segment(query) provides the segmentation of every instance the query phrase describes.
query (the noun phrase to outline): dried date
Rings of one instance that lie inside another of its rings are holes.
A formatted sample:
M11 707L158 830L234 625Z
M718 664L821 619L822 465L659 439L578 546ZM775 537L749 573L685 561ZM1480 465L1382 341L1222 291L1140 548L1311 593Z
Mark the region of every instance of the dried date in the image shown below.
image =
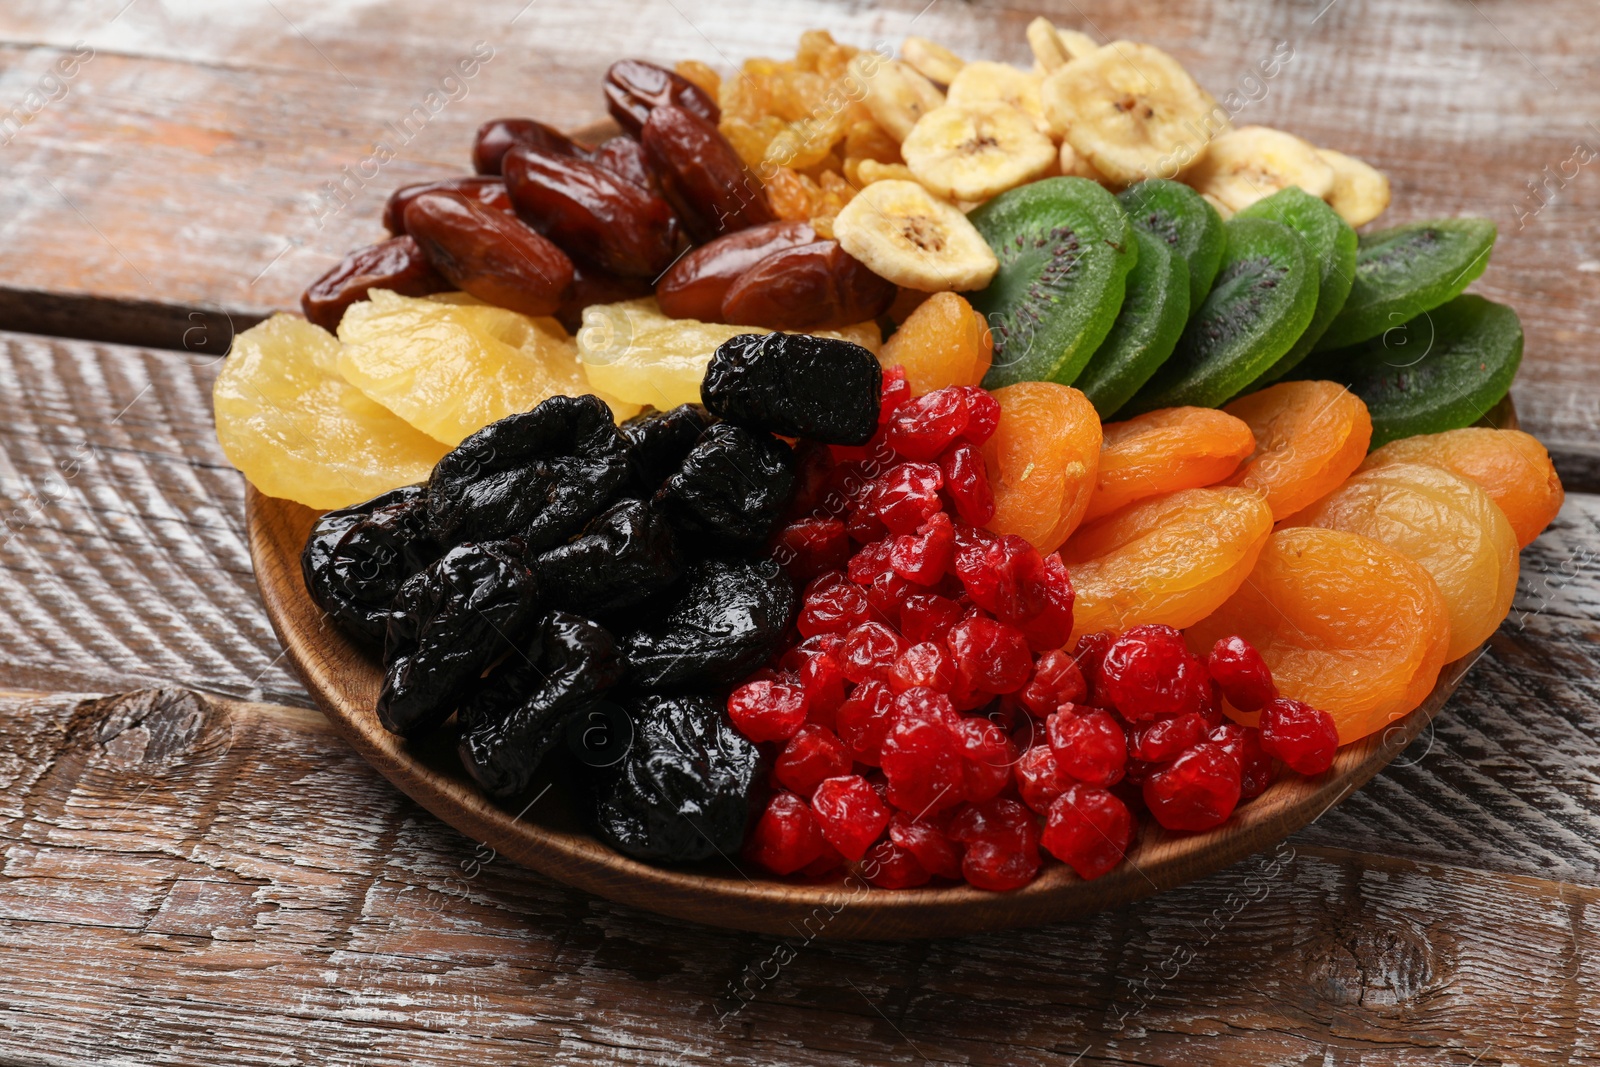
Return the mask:
M514 148L505 158L505 180L518 215L535 229L588 264L619 276L653 278L672 262L678 246L678 224L666 200L596 164L527 148Z
M715 124L680 107L662 106L652 109L639 137L662 192L672 205L684 227L697 243L707 243L719 235L774 221L774 216L759 180L749 172L735 150Z
M435 270L419 244L411 236L399 236L353 252L336 266L310 285L302 294L301 307L308 321L332 333L336 332L345 311L352 304L366 299L372 288L388 289L405 296L417 297L449 290L451 283Z
M593 162L643 189L654 191L655 183L642 147L636 139L626 136L617 136L604 141L590 155Z
M459 196L442 193L427 193L416 198L405 210L405 226L438 272L459 288L484 301L529 315L549 315L556 311L573 278L573 263L559 247L515 218Z
M825 240L776 252L741 274L726 291L720 306L720 322L802 332L839 328L874 319L886 312L898 294L898 288L844 251L836 241Z
M498 175L502 173L502 162L506 152L515 147L531 147L561 155L580 158L585 154L584 149L558 130L536 120L525 118L501 118L488 121L480 126L474 138L472 154L475 171L481 175Z
M411 202L424 193L437 192L458 194L501 212L509 213L513 211L509 194L502 179L497 175L483 176L465 176L412 184L400 187L392 193L386 202L382 218L383 224L391 234L405 234L404 212Z
M815 242L818 238L809 223L802 221L779 221L751 227L721 236L683 255L658 282L655 292L660 309L670 317L712 322L721 321L723 298L729 288L741 275L775 253Z
M617 123L630 134L637 138L653 110L665 106L678 106L714 125L720 120L720 108L704 91L673 71L639 60L623 60L612 64L605 77L604 90L608 110Z

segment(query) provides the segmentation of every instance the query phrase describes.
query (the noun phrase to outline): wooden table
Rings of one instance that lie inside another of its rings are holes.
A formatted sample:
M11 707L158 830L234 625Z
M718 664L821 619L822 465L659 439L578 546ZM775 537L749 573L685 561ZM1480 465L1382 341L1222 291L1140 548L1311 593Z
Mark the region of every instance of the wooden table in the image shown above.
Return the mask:
M1579 0L1308 0L1292 3L1191 0L1160 5L1068 0L1028 9L959 0L848 3L552 0L456 3L290 0L191 6L152 0L8 0L0 20L0 706L0 1059L7 1063L975 1063L1574 1064L1600 1061L1600 495L1600 246L1600 175L1573 148L1600 145L1600 10ZM1394 219L1472 212L1495 218L1502 238L1479 290L1520 310L1529 342L1516 393L1525 425L1551 445L1571 494L1558 523L1525 553L1516 609L1433 728L1373 783L1274 852L1131 908L1040 930L961 940L890 944L781 941L670 922L566 890L478 848L391 789L335 737L286 666L259 603L243 542L241 480L219 454L208 395L231 332L280 307L345 250L375 238L379 203L394 185L463 168L471 129L492 114L531 114L568 126L600 117L599 74L618 55L730 61L789 52L800 30L821 23L860 45L921 32L972 56L1025 60L1022 26L1039 11L1100 36L1144 39L1175 52L1220 96L1284 39L1295 56L1237 120L1275 124L1372 160L1394 176ZM445 80L480 40L494 53L469 80ZM396 158L362 176L378 138L403 141Z

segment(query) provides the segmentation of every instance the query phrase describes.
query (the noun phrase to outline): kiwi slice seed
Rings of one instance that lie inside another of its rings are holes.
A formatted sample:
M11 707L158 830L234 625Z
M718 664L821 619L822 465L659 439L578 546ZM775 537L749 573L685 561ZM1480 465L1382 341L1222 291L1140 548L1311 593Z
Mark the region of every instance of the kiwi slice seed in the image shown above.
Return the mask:
M1135 226L1161 238L1188 263L1191 309L1197 309L1211 288L1223 256L1226 238L1221 215L1201 195L1188 185L1167 179L1149 179L1130 186L1116 196Z
M983 384L990 389L1031 379L1070 384L1110 331L1125 296L1125 279L1138 256L1131 225L1115 198L1097 183L1083 178L1059 177L1033 182L999 195L968 216L1000 260L1000 267L989 287L969 297L974 307L987 318L994 338L994 360Z
M1373 420L1372 448L1402 437L1469 427L1504 398L1519 366L1523 348L1523 332L1515 310L1473 294L1464 294L1368 341L1348 348L1316 353L1297 368L1290 377L1327 379L1343 383L1365 402Z
M1226 251L1214 285L1199 309L1192 315L1173 354L1129 403L1129 414L1178 405L1217 407L1234 396L1286 353L1305 330L1315 310L1319 273L1304 238L1283 224L1264 218L1235 219L1225 222Z
M1485 270L1496 235L1495 223L1484 218L1456 218L1413 223L1367 234L1360 238L1354 282L1344 307L1315 346L1319 350L1345 347L1380 335L1455 297Z
M1190 287L1187 261L1158 236L1136 225L1134 235L1139 246L1138 259L1126 282L1126 297L1112 329L1073 384L1088 397L1103 421L1110 418L1158 369L1173 352L1189 316Z

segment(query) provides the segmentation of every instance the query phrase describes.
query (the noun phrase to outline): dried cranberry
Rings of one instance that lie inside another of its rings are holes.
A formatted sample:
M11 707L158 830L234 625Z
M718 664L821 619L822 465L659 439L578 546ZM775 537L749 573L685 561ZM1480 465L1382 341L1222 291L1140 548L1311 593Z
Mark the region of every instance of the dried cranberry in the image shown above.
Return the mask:
M1057 711L1062 703L1080 703L1086 695L1086 685L1081 671L1071 655L1058 648L1042 652L1037 658L1032 679L1019 693L1018 697L1023 707L1034 716L1045 718Z
M744 856L779 875L787 875L814 863L824 852L824 841L819 824L802 798L791 793L780 792L772 797L761 814L743 849Z
M825 779L817 786L812 798L813 812L821 828L823 837L848 860L859 860L888 825L891 811L865 779L857 774Z
M849 540L842 522L829 518L809 518L792 523L780 530L775 538L774 555L796 582L806 582L826 571L844 569L850 556Z
M1127 761L1127 746L1123 729L1111 714L1102 710L1066 706L1047 719L1049 741L1062 771L1077 780L1096 785L1110 786L1122 778Z
M904 812L896 812L891 818L889 829L890 840L913 855L922 867L935 876L953 879L962 878L961 863L962 847L948 837L944 830L934 818L918 818Z
M1278 694L1269 669L1257 650L1241 637L1236 635L1219 639L1211 650L1207 661L1210 675L1221 687L1223 695L1234 708L1247 713L1257 711Z
M794 681L761 680L746 683L734 691L728 701L729 718L744 736L756 742L784 740L794 735L805 722L807 710L805 689Z
M1044 742L1028 748L1016 764L1015 773L1019 793L1025 803L1035 811L1044 814L1048 812L1051 804L1074 783L1074 779L1062 772L1052 749Z
M1325 712L1298 701L1280 697L1270 701L1262 708L1260 718L1260 742L1264 752L1280 760L1303 775L1318 775L1331 767L1339 745L1338 731L1332 716Z
M893 702L895 695L884 682L870 681L853 688L840 706L835 718L837 733L848 752L856 761L873 766L880 764L882 745L894 721Z
M1210 730L1208 737L1241 762L1241 799L1249 799L1261 795L1277 776L1273 758L1265 753L1261 746L1259 730L1247 728L1236 723L1226 722Z
M932 876L921 864L912 852L894 843L891 838L876 843L861 860L861 874L873 885L886 889L902 889L926 884Z
M1015 692L1026 684L1032 667L1032 658L1022 634L1015 628L982 616L975 616L963 620L952 627L947 639L957 675L975 690L995 694Z
M902 534L895 537L890 550L890 562L895 572L908 581L927 587L937 584L952 565L954 548L954 529L949 516L942 512L936 512L913 534Z
M912 534L935 513L940 510L939 491L943 484L942 472L935 463L907 462L896 465L874 480L867 496L867 505L890 532L901 534Z
M890 626L877 622L866 622L855 627L847 634L842 661L842 668L847 679L858 684L871 680L887 681L896 661L905 649L903 639Z
M1134 820L1126 805L1107 790L1091 785L1077 784L1068 789L1053 803L1041 841L1044 848L1074 869L1080 878L1087 880L1100 877L1114 868L1121 862L1133 836Z
M1241 768L1239 760L1215 742L1203 741L1183 753L1171 763L1151 773L1142 786L1143 798L1153 817L1165 828L1174 830L1203 831L1219 825L1231 815L1241 796Z
M773 770L774 776L781 785L800 794L810 795L824 779L850 774L852 761L839 739L829 730L820 726L808 724L802 726L790 739L775 761Z
M1138 721L1196 711L1202 694L1197 686L1202 666L1186 649L1181 634L1171 627L1162 625L1140 625L1130 629L1111 643L1099 665L1095 682L1097 695L1106 698L1130 721Z
M993 494L981 452L970 442L962 440L951 444L938 458L945 483L945 492L953 504L958 515L964 522L981 527L993 518L995 507Z

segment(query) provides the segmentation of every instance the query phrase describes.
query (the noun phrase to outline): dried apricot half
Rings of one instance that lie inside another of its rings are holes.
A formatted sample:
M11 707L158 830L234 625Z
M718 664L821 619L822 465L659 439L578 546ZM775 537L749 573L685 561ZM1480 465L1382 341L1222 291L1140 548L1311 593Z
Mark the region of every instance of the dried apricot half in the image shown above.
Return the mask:
M1440 468L1419 464L1397 462L1351 476L1342 486L1290 520L1296 525L1317 526L1360 534L1393 548L1422 566L1434 578L1447 605L1451 628L1448 662L1470 653L1493 633L1510 610L1519 572L1517 537L1503 512L1483 490L1467 479Z
M1367 470L1395 462L1422 463L1448 470L1475 482L1498 504L1515 531L1519 548L1528 546L1558 514L1564 501L1564 489L1545 448L1534 436L1518 430L1471 427L1399 439L1371 452L1360 469Z
M997 533L1020 535L1046 555L1060 546L1080 523L1095 485L1102 440L1100 419L1086 396L1078 390L1048 382L1025 381L997 389L992 394L1002 409L996 432L982 448L995 503L995 513L987 528Z
M986 321L958 294L945 292L932 295L917 306L884 344L879 357L883 367L904 366L912 395L920 395L953 385L979 385L991 366L994 342Z
M1341 484L1362 463L1372 436L1372 421L1362 400L1343 386L1333 382L1309 380L1280 383L1229 403L1223 410L1247 423L1255 437L1255 451L1227 482L1263 492L1277 519L1283 519L1320 498Z
M1077 633L1125 629L1138 624L1161 623L1183 629L1210 614L1231 597L1252 570L1272 531L1272 514L1264 498L1252 489L1224 487L1188 489L1141 501L1079 530L1060 551L1075 589L1074 626Z
M1247 423L1216 409L1193 407L1159 409L1125 420L1105 424L1096 486L1083 520L1088 523L1135 501L1160 494L1212 485L1230 476L1255 447L1255 439Z
M1378 731L1417 707L1431 690L1446 659L1450 638L1449 613L1442 593L1426 570L1397 551L1361 535L1316 527L1293 527L1272 534L1248 578L1219 609L1186 630L1189 647L1204 655L1221 638L1239 634L1259 651L1272 673L1280 694L1328 711L1337 724L1341 745ZM1224 708L1236 721L1255 726L1257 716L1229 708Z

